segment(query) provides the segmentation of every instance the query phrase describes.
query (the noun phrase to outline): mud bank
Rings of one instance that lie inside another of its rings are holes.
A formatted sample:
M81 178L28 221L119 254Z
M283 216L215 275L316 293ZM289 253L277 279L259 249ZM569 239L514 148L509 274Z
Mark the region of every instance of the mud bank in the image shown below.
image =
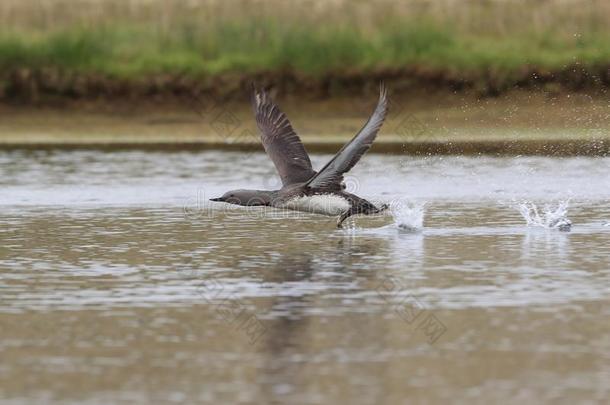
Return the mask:
M212 76L197 76L182 74L160 74L128 79L99 74L73 73L52 69L19 69L0 73L0 102L25 105L61 105L66 102L87 100L113 102L126 99L143 102L169 100L173 103L188 103L195 97L206 97L228 101L242 100L253 84L272 89L280 94L302 94L319 99L326 99L338 96L360 95L374 92L378 83L383 81L396 91L435 91L439 92L473 94L478 97L496 97L517 89L531 91L544 91L554 94L578 91L590 93L605 93L610 86L610 66L589 66L573 65L560 70L552 71L526 66L509 73L487 70L475 72L455 72L450 69L446 70L414 67L402 69L379 70L370 72L337 72L315 77L300 74L289 70L277 72L264 72L249 74L224 74Z
M610 128L610 99L606 93L568 92L556 94L548 91L513 90L498 97L482 98L472 93L391 89L391 104L388 116L372 151L383 153L426 154L570 155L590 155L603 156L609 154ZM139 103L127 98L110 103L106 100L73 100L57 106L9 105L0 103L0 149L38 149L67 148L178 150L262 150L249 103L248 91L244 91L239 102L203 95L185 99L173 97L159 99L150 97ZM355 97L348 95L323 98L295 93L283 94L274 89L276 101L287 114L308 149L313 152L335 152L360 129L371 112L376 100L376 86L370 85L370 94Z

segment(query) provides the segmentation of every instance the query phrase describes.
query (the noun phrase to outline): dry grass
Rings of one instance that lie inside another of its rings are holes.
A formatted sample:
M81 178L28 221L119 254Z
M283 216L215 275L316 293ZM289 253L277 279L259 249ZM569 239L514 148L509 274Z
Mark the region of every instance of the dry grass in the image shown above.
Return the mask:
M270 16L290 22L324 23L333 21L354 23L362 26L365 31L373 32L382 28L383 20L392 17L408 20L423 18L451 26L462 33L506 35L511 36L521 32L550 32L562 33L568 37L575 34L610 32L610 2L603 0L376 0L309 0L289 2L277 0L94 0L3 0L0 4L0 26L2 30L36 31L47 33L77 26L90 27L121 22L152 25L160 32L168 34L179 28L188 20L205 24Z

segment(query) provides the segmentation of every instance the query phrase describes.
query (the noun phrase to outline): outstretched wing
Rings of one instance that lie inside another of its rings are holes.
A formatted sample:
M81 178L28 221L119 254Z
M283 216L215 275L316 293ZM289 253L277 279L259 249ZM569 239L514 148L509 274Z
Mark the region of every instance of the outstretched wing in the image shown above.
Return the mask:
M375 139L377 134L385 119L388 105L386 87L381 83L379 100L373 113L362 129L357 133L355 137L344 146L307 184L310 188L339 188L343 179L343 174L351 169L370 148Z
M273 162L284 186L291 184L305 182L317 173L312 168L310 159L300 139L292 127L286 116L273 102L266 92L254 89L252 99L255 117L261 136L262 143L266 152Z

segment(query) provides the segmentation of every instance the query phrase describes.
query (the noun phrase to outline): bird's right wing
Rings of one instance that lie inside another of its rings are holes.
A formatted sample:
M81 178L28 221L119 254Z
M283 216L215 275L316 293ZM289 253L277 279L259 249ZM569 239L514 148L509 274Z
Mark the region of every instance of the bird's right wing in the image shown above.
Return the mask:
M381 83L380 90L380 96L376 108L365 125L352 140L345 144L341 150L313 177L308 181L307 185L312 188L339 188L343 179L343 174L351 169L370 148L375 138L385 119L388 107L387 92L385 86Z
M284 186L296 183L304 183L316 174L312 167L310 159L300 139L292 127L286 116L271 99L265 91L258 91L254 89L252 101L256 121L261 134L261 140L265 150L273 162Z

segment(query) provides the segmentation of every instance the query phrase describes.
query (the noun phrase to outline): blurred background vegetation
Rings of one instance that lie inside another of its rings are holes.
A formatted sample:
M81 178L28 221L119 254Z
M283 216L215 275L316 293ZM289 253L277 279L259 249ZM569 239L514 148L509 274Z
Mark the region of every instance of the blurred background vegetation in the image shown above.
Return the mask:
M225 95L237 94L253 80L274 83L281 87L301 87L327 94L343 92L366 81L383 79L413 86L433 86L456 90L469 87L484 95L495 95L515 86L555 86L575 88L606 88L610 83L610 2L606 0L380 0L373 1L311 0L290 2L278 0L181 0L3 0L0 4L0 98L34 100L44 97L84 97L104 95L172 93L210 91Z

